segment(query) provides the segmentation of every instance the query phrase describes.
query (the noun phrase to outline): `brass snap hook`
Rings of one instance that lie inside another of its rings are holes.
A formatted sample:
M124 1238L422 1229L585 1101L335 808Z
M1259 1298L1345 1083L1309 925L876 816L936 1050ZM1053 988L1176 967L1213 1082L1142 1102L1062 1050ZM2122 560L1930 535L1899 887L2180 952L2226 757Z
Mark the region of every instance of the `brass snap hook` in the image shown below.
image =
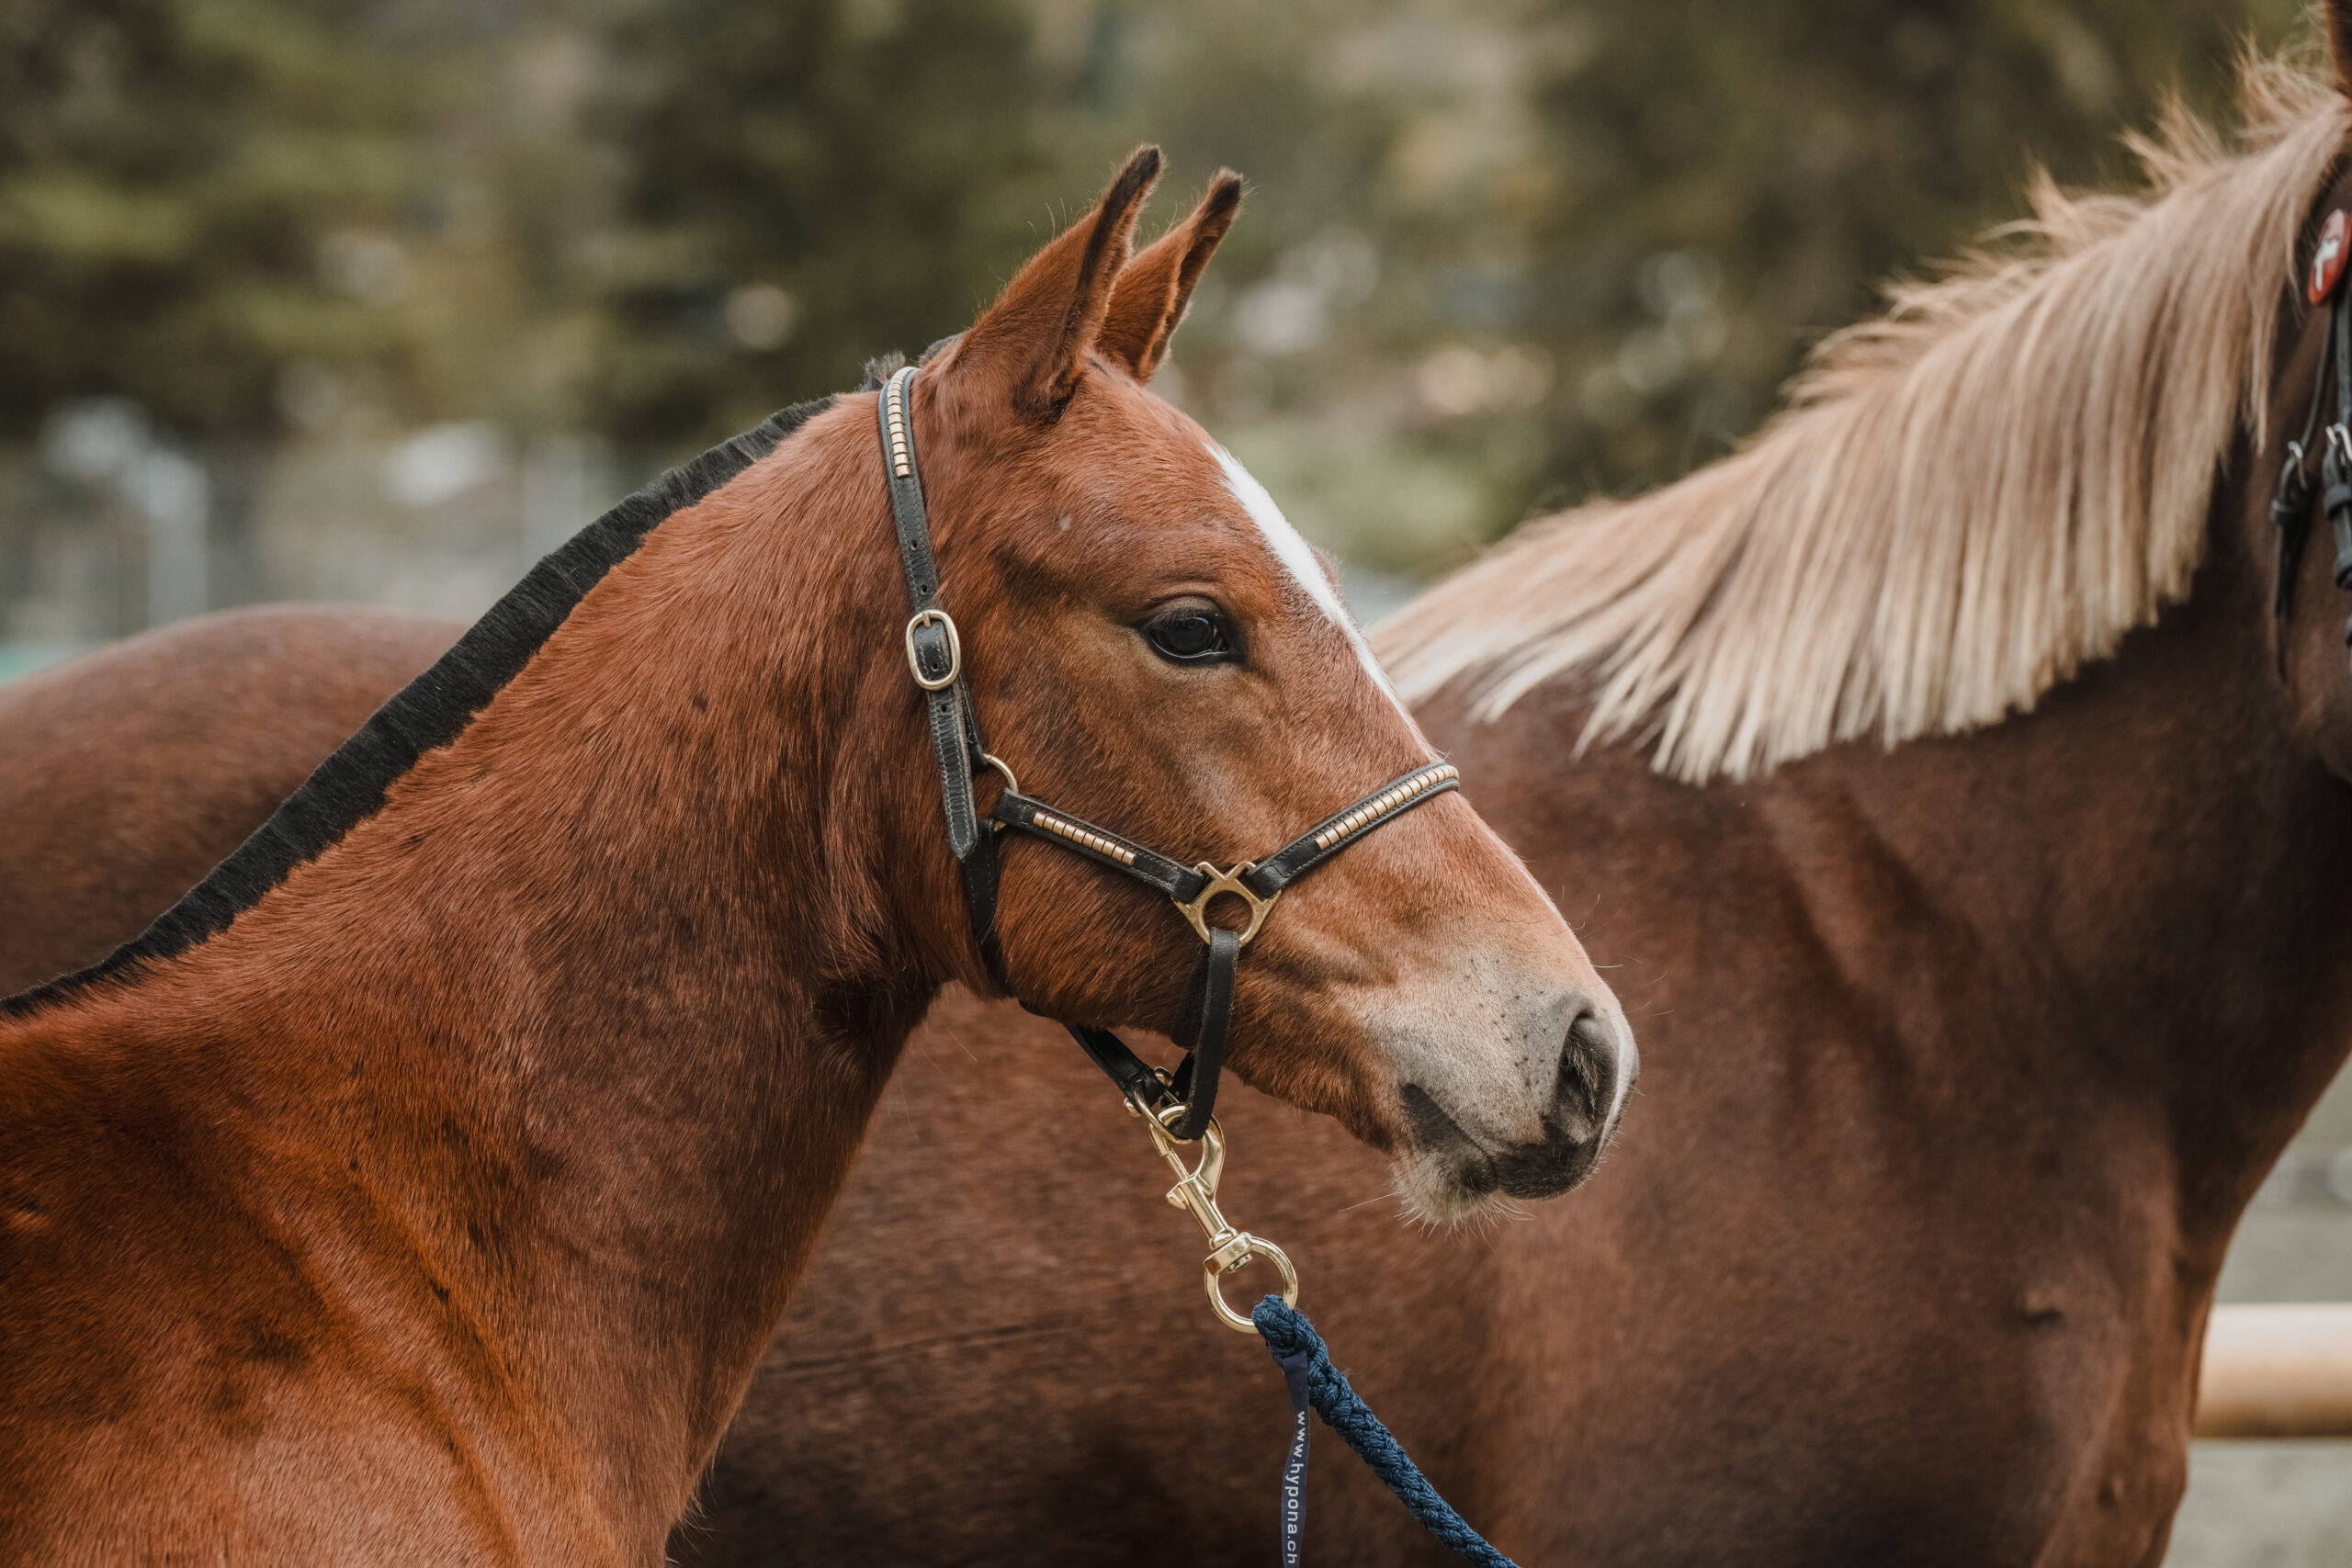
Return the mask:
M1272 897L1261 897L1240 879L1256 869L1253 862L1242 861L1227 872L1219 872L1210 862L1198 863L1194 868L1207 882L1194 899L1176 905L1205 943L1212 941L1212 929L1204 919L1209 903L1221 895L1230 894L1241 897L1250 908L1250 919L1239 935L1239 944L1246 947L1260 930L1272 908L1281 896L1281 889Z
M1220 1277L1238 1271L1261 1257L1272 1261L1283 1279L1282 1298L1287 1305L1295 1306L1300 1286L1294 1265L1281 1247L1232 1226L1216 1208L1216 1196L1225 1159L1225 1140L1219 1124L1212 1116L1200 1140L1202 1150L1198 1163L1188 1170L1170 1127L1187 1109L1178 1103L1147 1114L1146 1121L1160 1155L1180 1179L1166 1195L1170 1205L1190 1212L1202 1228L1211 1249L1203 1265L1204 1288L1214 1313L1224 1325L1244 1334L1259 1332L1249 1315L1235 1312L1221 1294Z

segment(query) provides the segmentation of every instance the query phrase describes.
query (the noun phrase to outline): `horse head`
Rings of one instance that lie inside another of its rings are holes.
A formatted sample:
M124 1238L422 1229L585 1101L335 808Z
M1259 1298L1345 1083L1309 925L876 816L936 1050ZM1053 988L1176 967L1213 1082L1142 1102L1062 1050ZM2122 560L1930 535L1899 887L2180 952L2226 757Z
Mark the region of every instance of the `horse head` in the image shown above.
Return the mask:
M1368 651L1322 564L1239 462L1148 385L1202 271L1238 209L1240 180L1222 174L1190 217L1130 260L1129 236L1159 161L1148 148L1128 163L1100 204L1033 258L969 331L935 348L910 384L912 434L937 536L942 602L959 625L961 656L988 746L1022 789L1205 871L1260 857L1407 771L1440 762ZM1619 1116L1635 1070L1623 1014L1549 898L1458 794L1430 799L1280 893L1238 969L1231 1066L1252 1084L1332 1116L1394 1156L1404 1190L1428 1213L1455 1215L1494 1192L1539 1197L1566 1190L1589 1170ZM1039 842L1006 837L996 923L1006 982L1033 1009L1084 1024L1176 1028L1201 933L1152 890ZM930 892L923 904L940 977L995 986L967 931L939 824L935 777L912 761L903 831L929 846ZM925 733L910 684L892 721L912 743ZM1217 898L1212 919L1238 926L1244 900Z

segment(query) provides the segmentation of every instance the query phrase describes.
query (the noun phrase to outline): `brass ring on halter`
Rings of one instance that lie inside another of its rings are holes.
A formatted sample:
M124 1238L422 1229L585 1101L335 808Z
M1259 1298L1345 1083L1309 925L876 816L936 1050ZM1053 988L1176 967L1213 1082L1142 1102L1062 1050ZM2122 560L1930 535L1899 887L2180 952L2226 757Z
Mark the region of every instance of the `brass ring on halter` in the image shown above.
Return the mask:
M1254 863L1244 861L1237 863L1230 871L1219 872L1210 862L1198 863L1194 869L1207 883L1193 900L1176 905L1205 943L1212 941L1211 929L1204 917L1210 901L1220 895L1233 894L1246 901L1250 912L1248 923L1239 935L1239 944L1246 947L1259 931L1281 893L1279 889L1272 897L1261 897L1240 879L1255 869Z
M1282 1298L1286 1306L1295 1307L1299 1292L1298 1278L1291 1261L1280 1247L1248 1233L1240 1233L1204 1263L1204 1286L1213 1309L1221 1323L1241 1333L1255 1334L1260 1332L1251 1318L1235 1312L1222 1296L1219 1281L1222 1274L1238 1271L1258 1257L1272 1259L1283 1278ZM1230 1254L1232 1260L1219 1264Z
M981 752L981 760L985 765L998 773L1004 782L1006 793L1017 795L1020 792L1017 779L1008 764L993 754ZM983 824L992 835L1000 835L1005 830L1006 823L990 818L984 819Z
M917 684L926 691L936 692L953 685L961 675L961 654L959 635L955 622L944 611L927 608L916 612L907 623L904 633L905 649L911 674ZM948 646L949 666L945 674L934 680L924 675L915 644L915 634L922 626L934 621L944 626Z

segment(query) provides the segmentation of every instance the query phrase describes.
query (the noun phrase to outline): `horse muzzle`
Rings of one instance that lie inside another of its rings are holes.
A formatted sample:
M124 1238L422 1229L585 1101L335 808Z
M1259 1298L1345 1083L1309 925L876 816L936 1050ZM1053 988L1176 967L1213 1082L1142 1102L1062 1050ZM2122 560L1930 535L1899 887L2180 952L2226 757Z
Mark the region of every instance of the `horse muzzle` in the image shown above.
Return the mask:
M1404 1133L1396 1162L1399 1183L1409 1201L1432 1218L1463 1218L1494 1198L1541 1199L1565 1194L1595 1170L1616 1129L1638 1071L1638 1054L1621 1017L1574 996L1555 1009L1571 1016L1566 1031L1544 1031L1550 1047L1530 1066L1528 1102L1505 1107L1447 1091L1447 1086L1407 1080L1397 1089Z

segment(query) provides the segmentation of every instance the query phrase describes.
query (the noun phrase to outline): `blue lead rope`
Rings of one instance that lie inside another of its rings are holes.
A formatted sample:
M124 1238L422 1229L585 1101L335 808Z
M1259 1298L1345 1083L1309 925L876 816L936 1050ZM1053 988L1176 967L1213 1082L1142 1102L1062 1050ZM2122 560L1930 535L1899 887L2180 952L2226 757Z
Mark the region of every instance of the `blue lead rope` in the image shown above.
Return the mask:
M1254 1307L1251 1318L1283 1371L1294 1403L1292 1445L1284 1471L1282 1501L1282 1541L1283 1568L1300 1568L1308 1405L1357 1453L1425 1529L1457 1554L1486 1568L1516 1568L1515 1564L1470 1528L1433 1487L1329 1359L1325 1344L1305 1316L1271 1293Z

